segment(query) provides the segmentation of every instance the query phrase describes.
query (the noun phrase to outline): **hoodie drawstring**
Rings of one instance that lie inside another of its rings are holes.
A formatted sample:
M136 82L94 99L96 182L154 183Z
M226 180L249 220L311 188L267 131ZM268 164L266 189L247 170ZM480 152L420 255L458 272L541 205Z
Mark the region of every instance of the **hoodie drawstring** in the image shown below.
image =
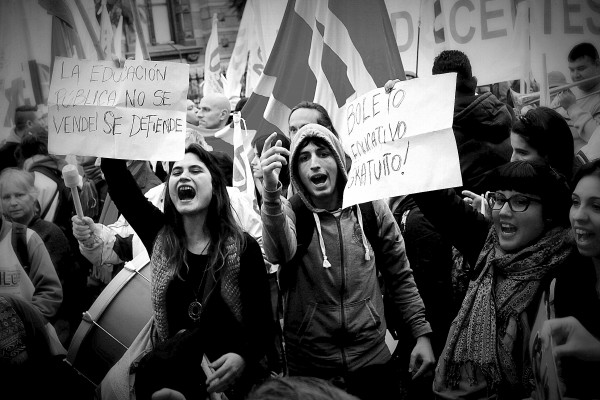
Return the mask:
M320 220L317 214L313 212L313 217L314 217L321 250L323 255L323 267L326 268L332 267L327 257L323 238L321 229Z
M357 210L357 217L358 221L361 231L362 240L363 246L365 250L365 260L369 261L371 259L368 244L364 230L362 214L359 206L356 206Z

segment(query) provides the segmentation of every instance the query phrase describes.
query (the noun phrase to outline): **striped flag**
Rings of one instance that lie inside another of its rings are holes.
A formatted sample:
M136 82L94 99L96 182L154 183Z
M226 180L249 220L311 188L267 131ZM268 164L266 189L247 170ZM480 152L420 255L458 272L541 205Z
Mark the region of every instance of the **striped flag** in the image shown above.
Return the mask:
M248 131L246 130L245 121L241 120L240 112L235 112L233 118L233 141L235 152L233 162L233 176L232 180L233 186L239 189L250 201L253 205L255 211L259 212L255 194L255 187L250 160L254 153L251 142L252 138Z
M224 86L221 77L221 68L219 51L218 28L218 24L217 13L213 14L211 34L207 43L205 54L204 81L203 91L204 95L215 93L224 93Z
M343 108L347 102L373 89L383 86L388 79L397 78L404 79L404 72L390 20L384 1L342 0L295 1L289 0L277 38L258 85L242 112L250 128L258 135L267 135L277 130L287 135L290 110L301 101L314 101L324 106L331 115L334 125L340 130L343 126Z

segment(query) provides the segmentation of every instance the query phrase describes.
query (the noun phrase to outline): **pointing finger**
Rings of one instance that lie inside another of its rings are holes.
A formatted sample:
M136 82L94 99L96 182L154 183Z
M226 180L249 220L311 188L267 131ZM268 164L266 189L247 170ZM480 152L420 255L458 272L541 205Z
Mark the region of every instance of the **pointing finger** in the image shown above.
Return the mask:
M273 132L267 139L264 144L263 146L263 150L262 154L263 154L268 150L271 148L271 144L273 139L276 137L277 133L275 132Z

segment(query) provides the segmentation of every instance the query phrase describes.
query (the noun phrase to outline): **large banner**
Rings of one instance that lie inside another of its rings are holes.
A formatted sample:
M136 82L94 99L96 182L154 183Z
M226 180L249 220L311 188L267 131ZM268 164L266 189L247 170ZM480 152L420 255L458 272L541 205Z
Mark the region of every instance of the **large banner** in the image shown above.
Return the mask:
M417 72L419 76L430 76L434 57L443 50L451 49L460 50L469 56L473 69L473 73L478 79L480 85L528 77L530 71L539 84L542 80L542 55L546 54L547 71L561 71L568 79L569 75L567 56L573 45L583 42L590 42L600 48L600 0L484 0L407 0L401 1L385 0L404 68L408 71Z
M126 159L171 161L183 158L186 126L186 99L188 88L189 64L126 60L123 68L116 67L112 61L88 61L57 57L51 83L48 105L49 151L54 154L68 154Z
M340 134L345 151L353 160L344 194L343 207L383 198L462 185L462 181L457 148L452 128L456 74L452 73L400 82L387 95L383 88L373 90L351 102L345 107L345 127Z
M519 34L527 29L527 18L518 18L518 10L526 17L527 9L525 5L516 9L512 0L489 0L485 1L463 0L423 0L421 19L422 44L420 49L420 56L432 64L434 56L445 50L459 50L465 53L470 59L474 74L477 78L480 85L520 78L527 46L526 36ZM429 63L428 74L431 74L431 65Z

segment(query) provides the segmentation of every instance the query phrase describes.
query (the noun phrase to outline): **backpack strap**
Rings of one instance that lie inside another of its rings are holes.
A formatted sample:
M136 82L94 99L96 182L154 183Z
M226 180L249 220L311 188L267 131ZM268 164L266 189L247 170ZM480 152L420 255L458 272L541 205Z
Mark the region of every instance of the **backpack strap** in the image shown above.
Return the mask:
M41 173L51 179L57 184L62 181L62 173L58 168L52 168L42 164L36 164L34 163L29 169L30 172L37 172Z
M291 272L299 263L302 258L306 253L311 242L315 226L315 222L311 212L306 206L298 194L296 192L289 200L290 205L295 215L296 224L295 222L297 247L293 258L285 264L285 268L281 269L278 275L281 289L285 291L287 289L289 280L288 276L292 276Z
M385 279L376 260L382 260L383 256L383 241L379 234L379 226L376 213L372 202L359 204L363 219L363 223L366 237L372 247L375 254L375 264L380 280L380 286L382 290L384 306L384 312L387 328L393 338L397 340L401 337L405 337L406 327L400 315L396 312L396 308L393 300L390 295L389 284ZM409 334L406 338L411 338Z
M57 196L60 189L60 184L62 181L62 177L58 175L59 173L58 169L51 168L47 166L40 164L33 164L29 169L29 173L38 172L51 179L56 183L56 188L54 193L51 199L46 206L44 210L42 210L40 215L40 219L44 219L49 211Z
M12 222L12 227L11 242L16 255L19 262L27 274L29 275L30 269L30 264L29 255L27 247L27 240L26 236L27 232L27 227L21 223Z
M45 208L41 213L40 215L40 219L44 220L46 216L55 200L58 194L59 190L59 186L57 184L57 186L52 197L48 203Z
M291 207L294 212L296 220L295 229L296 227L297 250L294 259L300 254L300 258L303 256L311 242L315 226L315 222L311 211L306 206L298 194L294 194L289 200Z

